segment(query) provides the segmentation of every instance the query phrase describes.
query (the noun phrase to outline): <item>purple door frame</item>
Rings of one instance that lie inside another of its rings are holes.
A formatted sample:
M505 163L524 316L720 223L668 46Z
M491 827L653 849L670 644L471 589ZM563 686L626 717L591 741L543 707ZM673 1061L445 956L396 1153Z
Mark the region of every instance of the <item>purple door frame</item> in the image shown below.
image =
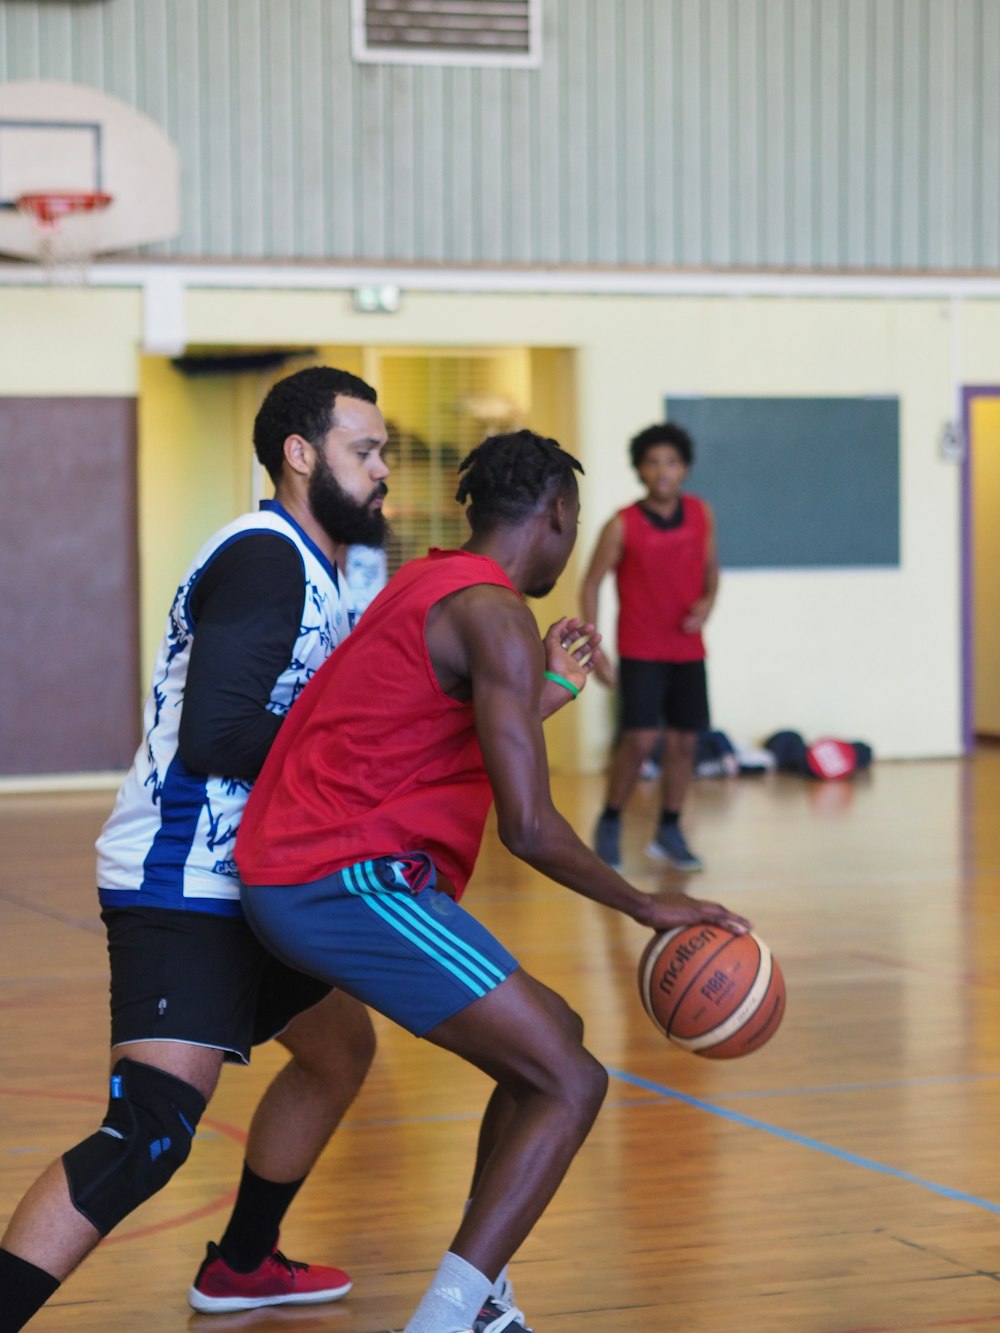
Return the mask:
M1000 398L1000 386L995 385L963 386L962 393L962 431L966 446L962 462L960 507L961 519L961 581L962 706L963 744L967 754L974 748L974 591L972 497L972 457L971 408L974 398Z

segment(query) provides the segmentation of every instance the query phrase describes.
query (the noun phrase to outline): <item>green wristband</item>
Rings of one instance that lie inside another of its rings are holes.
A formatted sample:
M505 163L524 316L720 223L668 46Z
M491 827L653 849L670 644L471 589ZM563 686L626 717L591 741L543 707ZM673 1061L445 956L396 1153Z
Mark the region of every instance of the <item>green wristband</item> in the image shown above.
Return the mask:
M576 686L569 680L563 676L546 670L543 677L562 686L570 692L575 699L580 695L580 688Z

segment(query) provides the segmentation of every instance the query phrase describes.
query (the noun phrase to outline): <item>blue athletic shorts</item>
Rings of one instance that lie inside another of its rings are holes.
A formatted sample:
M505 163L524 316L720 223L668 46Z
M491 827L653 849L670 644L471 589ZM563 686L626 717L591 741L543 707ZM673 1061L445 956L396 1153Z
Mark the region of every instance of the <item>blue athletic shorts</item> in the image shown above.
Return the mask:
M288 886L243 886L241 896L245 918L267 949L286 964L347 992L419 1037L495 988L519 966L516 959L475 919L437 887L433 867L428 885L415 893L404 877L404 863L391 857L362 861L315 882Z

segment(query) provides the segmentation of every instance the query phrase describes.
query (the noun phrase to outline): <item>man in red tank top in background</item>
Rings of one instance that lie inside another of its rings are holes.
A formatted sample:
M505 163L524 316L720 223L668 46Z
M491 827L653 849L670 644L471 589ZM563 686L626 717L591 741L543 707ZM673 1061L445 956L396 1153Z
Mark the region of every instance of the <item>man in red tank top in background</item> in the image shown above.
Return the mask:
M562 572L575 542L578 516L577 463L554 441L523 431L486 440L462 462L458 500L469 499L470 539L460 551L436 551L403 567L367 609L357 628L307 686L280 731L247 804L236 848L245 914L257 934L278 957L360 999L408 1030L482 1069L496 1083L483 1120L469 1206L433 1281L405 1328L413 1333L531 1333L506 1281L506 1265L544 1210L589 1130L606 1092L607 1072L583 1045L582 1022L561 997L530 975L458 901L472 871L492 799L502 844L528 865L581 895L657 931L706 920L743 933L750 923L724 908L673 892L641 893L592 853L552 804L542 719L580 692L598 655L594 627L574 619L559 620L543 641L524 597L546 595Z
M582 586L583 618L596 624L599 583L613 569L619 590L618 672L603 655L595 664L595 673L606 686L620 686L621 734L611 761L604 806L594 832L594 849L603 861L617 869L620 865L620 817L645 761L653 756L664 728L659 824L645 852L689 873L704 867L688 845L679 822L693 773L697 735L710 724L702 629L717 597L718 569L713 516L706 502L681 491L695 452L689 435L675 424L663 423L643 429L630 443L631 462L647 492L642 499L614 515L602 530Z

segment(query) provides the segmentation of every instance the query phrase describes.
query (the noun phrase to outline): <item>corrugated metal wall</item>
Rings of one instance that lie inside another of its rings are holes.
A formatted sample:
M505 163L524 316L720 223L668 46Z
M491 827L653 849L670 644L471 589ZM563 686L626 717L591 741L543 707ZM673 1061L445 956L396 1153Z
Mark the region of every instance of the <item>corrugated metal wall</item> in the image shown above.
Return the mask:
M183 231L170 251L189 257L345 259L481 263L893 269L986 269L1000 267L1000 0L544 0L544 61L539 71L356 65L350 57L350 0L1 0L0 79L57 78L89 84L116 95L160 122L179 147L183 166Z

